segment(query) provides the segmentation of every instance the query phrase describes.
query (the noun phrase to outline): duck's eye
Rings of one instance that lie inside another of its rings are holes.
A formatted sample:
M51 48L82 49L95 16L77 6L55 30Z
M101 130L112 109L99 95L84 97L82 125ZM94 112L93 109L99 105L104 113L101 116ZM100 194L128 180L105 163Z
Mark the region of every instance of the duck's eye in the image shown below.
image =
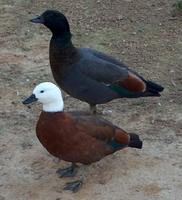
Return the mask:
M40 93L44 93L44 90L41 90Z

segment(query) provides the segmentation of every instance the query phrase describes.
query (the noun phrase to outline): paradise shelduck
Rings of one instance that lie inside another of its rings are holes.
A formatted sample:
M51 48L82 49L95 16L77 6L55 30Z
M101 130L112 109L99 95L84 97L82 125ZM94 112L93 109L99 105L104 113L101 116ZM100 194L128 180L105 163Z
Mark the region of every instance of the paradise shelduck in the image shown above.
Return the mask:
M134 98L152 96L160 96L160 92L165 88L151 81L146 80L121 62L110 56L92 49L86 48L76 48L72 43L71 39L72 33L71 35L69 24L65 16L58 11L52 10L47 10L41 15L31 20L31 22L44 24L48 28L51 30L52 34L49 51L50 63L54 79L61 88L73 97L86 102L90 104L90 109L92 113L96 113L96 104L102 104L117 98L127 97L128 98Z
M64 15L58 11L54 10L47 10L41 15L31 20L31 22L43 24L52 31L52 37L50 43L49 55L51 68L52 70L53 76L57 84L65 91L73 97L90 104L90 109L92 113L96 113L96 104L102 104L117 98L134 98L152 96L160 96L159 93L163 91L163 87L151 81L146 80L121 62L110 56L92 49L86 48L77 48L72 44L71 37L72 35L70 31L69 23Z
M114 125L110 122L92 115L80 112L63 112L64 104L61 92L59 88L54 84L50 82L44 82L37 85L33 91L33 93L30 97L23 101L23 104L28 104L37 101L41 102L43 105L43 110L40 115L36 128L36 133L38 138L41 143L47 150L52 155L61 159L72 163L71 167L64 169L59 169L58 172L62 177L69 176L73 176L75 173L75 163L90 164L99 160L108 155L113 153L126 147L138 148L141 149L142 147L142 142L139 138L139 136L133 133L128 133L118 127ZM65 188L66 189L76 191L80 186L82 181L70 182Z

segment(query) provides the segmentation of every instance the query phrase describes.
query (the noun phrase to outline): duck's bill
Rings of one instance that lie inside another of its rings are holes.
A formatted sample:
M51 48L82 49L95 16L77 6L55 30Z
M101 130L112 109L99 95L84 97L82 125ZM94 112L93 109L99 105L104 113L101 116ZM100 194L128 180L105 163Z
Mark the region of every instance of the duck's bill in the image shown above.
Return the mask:
M25 104L29 104L38 100L33 93L31 96L26 99L21 103Z
M42 16L38 16L38 17L31 19L30 21L34 23L39 23L43 24L44 22L44 20Z

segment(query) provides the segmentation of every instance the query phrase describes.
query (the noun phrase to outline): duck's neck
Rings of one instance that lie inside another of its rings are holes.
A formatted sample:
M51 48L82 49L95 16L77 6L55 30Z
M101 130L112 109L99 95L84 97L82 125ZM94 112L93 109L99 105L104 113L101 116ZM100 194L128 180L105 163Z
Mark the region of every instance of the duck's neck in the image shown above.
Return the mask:
M43 111L48 112L62 112L64 108L64 104L63 101L60 100L60 101L53 102L49 103L43 104Z
M70 32L67 33L63 34L61 34L53 33L51 40L51 44L52 42L54 46L55 45L58 47L56 48L64 49L62 50L73 47L73 45L71 39L72 36Z
M53 35L50 42L50 47L49 51L50 63L54 78L55 78L56 82L60 79L73 63L78 59L79 55L78 51L77 50L72 43L71 39L71 35L67 34L68 35L54 35L53 33Z

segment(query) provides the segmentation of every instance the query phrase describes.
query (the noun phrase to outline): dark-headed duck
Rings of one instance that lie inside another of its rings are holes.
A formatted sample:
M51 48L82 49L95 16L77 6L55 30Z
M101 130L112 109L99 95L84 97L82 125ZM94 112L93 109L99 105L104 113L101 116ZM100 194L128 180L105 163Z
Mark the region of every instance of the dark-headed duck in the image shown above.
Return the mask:
M41 15L31 20L31 22L43 24L52 31L52 37L50 43L49 53L50 63L54 79L61 88L73 97L86 102L90 105L90 109L92 113L96 113L96 104L102 104L117 98L134 98L152 96L160 96L160 92L163 92L163 87L151 81L146 80L141 76L116 59L110 56L92 49L86 48L76 48L72 43L71 39L72 33L71 35L69 24L65 16L58 11L52 10L47 10Z
M64 169L59 169L58 172L62 177L69 176L74 176L76 163L89 164L98 161L104 157L126 147L138 148L141 149L142 147L142 141L140 140L138 135L129 133L114 125L110 122L92 115L87 114L79 112L64 112L63 109L64 105L62 95L60 90L55 84L48 82L38 84L33 91L33 93L30 97L23 101L23 104L28 104L37 101L41 102L43 105L43 110L40 115L36 128L36 134L38 138L41 143L47 150L52 155L61 159L72 163L71 167ZM76 181L68 184L65 188L70 190L75 191L80 187L82 181Z
M86 48L76 48L71 41L71 35L69 24L65 16L58 11L52 10L47 10L40 16L31 20L31 22L43 24L52 31L52 37L50 43L49 55L51 67L54 79L61 88L73 97L86 102L90 105L90 109L92 113L96 113L96 104L102 104L117 98L133 98L153 96L160 96L160 92L163 92L163 87L151 81L146 80L141 76L129 68L121 62L110 56L92 49Z

